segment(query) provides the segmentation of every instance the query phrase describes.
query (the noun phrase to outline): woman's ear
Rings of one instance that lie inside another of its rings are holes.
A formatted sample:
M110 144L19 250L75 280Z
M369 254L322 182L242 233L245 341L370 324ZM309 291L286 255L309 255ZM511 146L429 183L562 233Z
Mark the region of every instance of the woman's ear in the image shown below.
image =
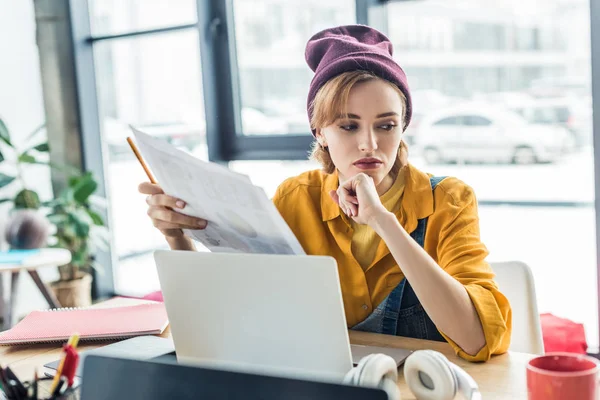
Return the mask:
M325 136L322 134L321 129L317 129L316 132L316 139L320 146L324 148L327 147Z

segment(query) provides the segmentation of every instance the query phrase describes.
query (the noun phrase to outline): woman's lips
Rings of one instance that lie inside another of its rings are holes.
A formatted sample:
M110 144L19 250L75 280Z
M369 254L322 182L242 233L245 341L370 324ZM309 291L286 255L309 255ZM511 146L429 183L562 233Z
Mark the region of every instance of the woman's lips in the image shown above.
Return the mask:
M383 163L378 161L373 161L371 162L358 162L353 164L359 169L364 170L371 170L379 168L383 165Z

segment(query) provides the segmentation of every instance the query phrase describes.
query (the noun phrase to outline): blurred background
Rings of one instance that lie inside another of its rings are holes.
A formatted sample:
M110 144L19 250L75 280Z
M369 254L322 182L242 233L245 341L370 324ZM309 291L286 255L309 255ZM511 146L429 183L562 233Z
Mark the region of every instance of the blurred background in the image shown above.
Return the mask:
M61 149L69 149L69 138L81 139L79 166L94 173L107 206L103 214L110 231L110 245L103 262L104 273L95 277L97 294L142 295L159 288L152 255L153 250L167 247L163 237L150 225L143 196L137 194L137 186L146 177L125 141L131 123L205 160L217 161L246 174L271 197L281 180L318 166L305 160L311 138L306 115L306 94L312 74L304 62L304 46L312 33L339 24L367 23L385 32L394 44L394 57L407 73L413 97L414 118L406 133L411 163L430 173L457 176L475 189L479 202L481 231L492 261L523 260L533 269L540 312L549 312L584 324L590 350L598 348L598 312L596 224L592 114L590 3L583 0L450 0L388 1L362 0L197 0L82 0L61 11L58 2L0 0L0 48L7 57L0 65L0 114L17 142L48 120L72 115L78 127L55 141L50 123L38 134L49 136L50 159L75 160ZM51 197L59 185L57 176L43 166L32 165L26 170L29 184L38 188L41 197ZM65 10L70 14L72 47L57 45L59 38L46 33L61 31L50 17ZM44 302L25 279L21 284L30 296L18 303L21 314ZM51 96L74 89L76 94L66 106ZM74 71L60 68L62 61L75 66Z

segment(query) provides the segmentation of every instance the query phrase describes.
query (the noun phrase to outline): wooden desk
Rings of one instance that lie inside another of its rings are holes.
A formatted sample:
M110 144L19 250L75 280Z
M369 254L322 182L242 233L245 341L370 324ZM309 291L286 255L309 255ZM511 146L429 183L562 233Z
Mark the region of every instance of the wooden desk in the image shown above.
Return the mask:
M350 331L350 341L357 344L404 348L413 350L426 349L436 350L442 353L452 362L456 364L472 376L479 386L483 399L488 400L512 399L518 400L527 398L526 375L526 363L536 355L512 352L494 357L486 363L471 363L458 357L447 343L414 339L361 332ZM398 382L402 395L402 400L411 400L415 399L405 383L402 369L400 369Z
M493 358L488 363L470 363L457 357L449 345L441 342L428 341L361 332L350 331L350 341L356 344L373 345L385 347L397 347L415 350L422 349L430 349L438 351L446 355L448 359L467 371L479 384L483 399L487 400L506 399L515 400L527 398L526 381L526 364L534 355L510 352ZM59 359L61 355L61 347L54 345L29 345L6 347L0 346L0 362L8 364L21 379L28 380L32 378L36 366L41 373L43 364ZM401 390L403 400L410 400L415 399L405 383L401 369L398 384ZM109 306L119 304L139 304L142 300L128 299L112 299L97 306ZM79 345L79 350L83 351L99 347L108 343L100 343ZM170 331L168 327L162 336L170 337ZM44 393L42 386L40 394Z

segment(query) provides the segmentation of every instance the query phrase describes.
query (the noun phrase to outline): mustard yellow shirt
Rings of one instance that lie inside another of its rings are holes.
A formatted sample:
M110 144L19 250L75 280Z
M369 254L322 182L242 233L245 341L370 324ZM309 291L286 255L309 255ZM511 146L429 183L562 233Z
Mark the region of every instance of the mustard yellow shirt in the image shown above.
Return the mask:
M348 218L353 231L351 245L351 249L352 253L363 269L366 270L374 258L379 243L381 239L373 229L369 225L356 223L352 218ZM388 211L395 212L399 209L404 189L404 175L399 175L390 188L380 198L382 204Z
M491 269L485 259L489 252L480 240L477 202L472 189L460 180L449 177L438 184L433 192L429 180L430 176L409 164L399 172L404 175L405 188L400 207L395 214L406 231L410 233L416 229L418 219L429 217L424 243L424 249L440 267L464 286L477 311L485 334L486 344L476 356L468 355L453 341L441 332L459 356L471 361L486 361L493 354L506 352L510 344L511 326L511 310L508 300L498 289ZM339 184L337 173L328 175L319 170L314 170L286 180L278 188L273 200L280 213L302 245L307 254L333 256L337 261L344 306L348 327L352 327L366 318L403 278L403 273L383 241L379 241L373 260L364 270L351 252L352 228L349 220L329 196L329 191L337 189Z

